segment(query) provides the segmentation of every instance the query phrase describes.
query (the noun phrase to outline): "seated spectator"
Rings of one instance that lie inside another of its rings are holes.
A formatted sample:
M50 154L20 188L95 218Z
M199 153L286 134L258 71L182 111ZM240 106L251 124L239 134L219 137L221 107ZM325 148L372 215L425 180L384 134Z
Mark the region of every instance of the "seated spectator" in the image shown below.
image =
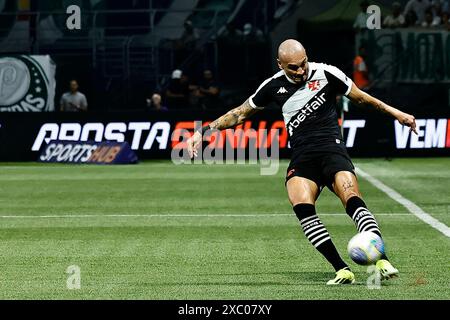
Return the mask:
M450 16L449 12L443 12L441 21L442 19L441 27L446 30L450 31Z
M213 75L211 70L205 70L203 73L203 77L194 95L198 98L200 107L203 109L212 109L220 107L219 105L219 99L220 90L214 79Z
M177 69L172 72L171 82L169 84L168 88L165 93L167 101L168 106L174 109L187 108L189 105L189 88L188 77L184 76L182 70Z
M443 19L442 21L443 7L443 3L439 0L434 0L430 9L433 15L433 20L432 25L433 27L437 27L441 26Z
M162 98L160 94L156 93L154 93L150 98L146 100L147 110L152 111L160 111L165 112L169 110L167 107L162 104Z
M412 27L416 26L418 19L416 14L413 10L409 10L405 15L405 27Z
M232 22L228 22L230 23L227 23L225 31L221 34L220 39L222 39L226 44L233 45L239 45L242 43L243 39L243 32L236 28L235 24Z
M440 7L441 11L441 13L446 12L448 12L450 9L450 0L432 0L432 10L435 10L435 8ZM436 14L436 12L432 12L434 13L435 16Z
M244 24L243 38L246 43L260 43L264 41L264 36L262 31L251 24L249 23Z
M409 0L405 7L404 14L407 15L409 11L413 11L415 14L417 18L416 24L421 25L425 20L425 15L426 11L430 8L431 4L432 3L428 0Z
M387 16L386 17L383 22L383 26L386 28L398 28L404 26L405 22L405 18L403 14L401 12L401 4L398 2L394 2L392 5L392 14Z
M434 19L433 14L431 10L427 10L425 14L425 19L422 23L421 26L425 28L429 28L433 27L433 23Z
M70 91L65 93L61 96L60 103L60 111L65 112L72 112L87 111L88 104L87 101L86 96L82 93L78 91L79 87L77 80L70 80Z

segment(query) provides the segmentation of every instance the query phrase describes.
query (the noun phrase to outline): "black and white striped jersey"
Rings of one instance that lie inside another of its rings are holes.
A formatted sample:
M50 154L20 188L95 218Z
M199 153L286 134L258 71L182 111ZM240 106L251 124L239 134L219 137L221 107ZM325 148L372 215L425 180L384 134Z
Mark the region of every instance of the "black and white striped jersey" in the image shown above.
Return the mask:
M263 108L274 102L282 111L286 128L289 134L290 142L294 152L314 152L320 149L329 149L330 144L343 144L342 137L339 127L336 109L336 95L349 95L353 82L340 70L332 65L310 62L307 82L301 85L297 84L287 76L283 70L264 81L249 99L250 105L255 108Z

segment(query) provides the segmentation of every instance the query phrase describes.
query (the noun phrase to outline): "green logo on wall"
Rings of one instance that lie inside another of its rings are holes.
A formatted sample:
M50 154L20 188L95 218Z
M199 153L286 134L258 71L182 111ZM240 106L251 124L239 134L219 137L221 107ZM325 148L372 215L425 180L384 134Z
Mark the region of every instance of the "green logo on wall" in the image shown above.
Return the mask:
M50 84L47 76L41 65L36 60L29 56L20 56L16 57L0 57L0 111L29 112L50 111L50 106L54 104L49 102L49 88Z

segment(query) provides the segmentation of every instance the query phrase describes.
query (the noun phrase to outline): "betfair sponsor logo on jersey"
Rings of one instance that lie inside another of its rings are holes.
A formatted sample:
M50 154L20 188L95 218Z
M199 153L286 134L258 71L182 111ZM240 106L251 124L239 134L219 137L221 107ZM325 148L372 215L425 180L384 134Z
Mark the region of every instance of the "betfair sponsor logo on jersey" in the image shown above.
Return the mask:
M316 95L312 101L304 106L296 116L289 122L288 127L289 135L292 136L294 129L296 129L306 118L308 116L314 111L318 109L325 101L325 93L323 93L319 95Z
M397 121L395 121L395 129L396 149L421 149L444 148L450 148L450 119L416 119L416 125L417 135L411 132L409 127L404 126Z

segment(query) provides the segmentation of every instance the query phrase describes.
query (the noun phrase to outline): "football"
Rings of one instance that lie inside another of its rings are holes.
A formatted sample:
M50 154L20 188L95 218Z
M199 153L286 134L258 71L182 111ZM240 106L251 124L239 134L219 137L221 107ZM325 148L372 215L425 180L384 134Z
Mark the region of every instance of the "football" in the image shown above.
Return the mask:
M362 265L369 265L374 264L381 258L385 251L384 244L383 240L376 234L370 231L365 231L357 234L349 241L347 249L350 257L355 263Z

